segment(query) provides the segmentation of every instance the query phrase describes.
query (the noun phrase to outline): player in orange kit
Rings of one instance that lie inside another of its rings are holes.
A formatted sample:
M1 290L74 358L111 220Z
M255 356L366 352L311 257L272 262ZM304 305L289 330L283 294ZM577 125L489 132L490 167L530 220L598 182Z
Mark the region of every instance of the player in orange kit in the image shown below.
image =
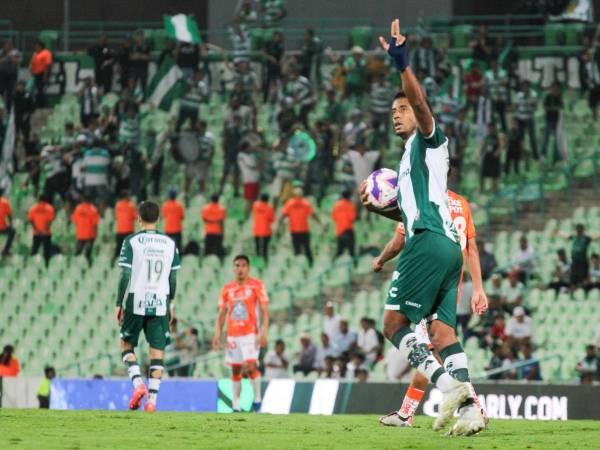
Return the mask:
M476 233L468 201L463 197L448 189L448 205L451 217L458 232L463 258L467 263L472 278L473 288L472 305L481 305L474 313L481 314L487 309L487 298L483 288L477 243L475 239ZM415 372L400 409L380 418L380 424L394 426L411 426L414 415L423 396L428 383L427 379L419 372ZM373 270L378 273L385 263L397 256L404 247L405 241L405 233L404 226L401 221L396 228L396 235L385 247L381 253L373 262ZM418 338L432 349L427 330L427 323L425 319L416 326L415 331ZM461 294L462 272L461 273L457 301L457 305ZM478 403L477 397L471 384L471 390L474 400Z
M232 368L233 391L232 406L234 412L240 412L240 400L242 375L245 371L252 384L254 395L253 410L259 413L261 405L261 377L257 365L260 347L264 347L267 342L267 333L269 321L269 314L268 307L269 299L263 282L250 276L250 265L249 258L245 255L237 255L233 261L233 269L235 276L235 280L228 283L223 287L219 304L219 310L212 345L215 351L219 350L221 345L221 335L223 327L227 320L227 329L225 363Z

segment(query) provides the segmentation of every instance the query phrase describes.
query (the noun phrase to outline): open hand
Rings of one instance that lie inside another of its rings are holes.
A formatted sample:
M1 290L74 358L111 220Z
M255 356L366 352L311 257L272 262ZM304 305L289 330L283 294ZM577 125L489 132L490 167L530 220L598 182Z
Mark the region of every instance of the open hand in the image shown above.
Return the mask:
M474 291L471 300L471 306L473 313L478 314L476 315L481 315L487 311L488 307L488 300L485 293L482 289L481 291Z
M390 34L391 38L395 38L396 46L401 46L405 42L406 38L404 35L400 34L400 26L399 19L395 19L391 24ZM389 39L384 38L383 36L379 36L379 42L383 49L387 52L389 51L390 47Z

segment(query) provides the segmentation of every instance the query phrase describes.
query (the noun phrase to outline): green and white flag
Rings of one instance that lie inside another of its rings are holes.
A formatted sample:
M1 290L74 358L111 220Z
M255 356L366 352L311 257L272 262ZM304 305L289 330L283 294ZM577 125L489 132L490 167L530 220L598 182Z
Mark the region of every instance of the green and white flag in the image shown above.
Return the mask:
M163 19L165 28L169 37L181 42L192 43L199 44L201 40L197 24L194 17L183 14L178 14L173 16L169 16L165 15Z
M181 69L177 66L172 58L166 57L154 76L146 91L146 101L152 103L164 111L169 111L172 105L174 100L181 98L187 88L187 82Z

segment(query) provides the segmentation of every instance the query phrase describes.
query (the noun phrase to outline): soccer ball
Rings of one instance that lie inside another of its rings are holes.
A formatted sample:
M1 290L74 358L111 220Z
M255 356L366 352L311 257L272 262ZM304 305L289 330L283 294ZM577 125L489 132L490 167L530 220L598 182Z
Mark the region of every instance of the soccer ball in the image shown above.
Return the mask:
M397 180L398 176L396 171L385 168L374 171L366 180L366 191L368 195L369 203L378 209L383 211L392 210L397 208Z

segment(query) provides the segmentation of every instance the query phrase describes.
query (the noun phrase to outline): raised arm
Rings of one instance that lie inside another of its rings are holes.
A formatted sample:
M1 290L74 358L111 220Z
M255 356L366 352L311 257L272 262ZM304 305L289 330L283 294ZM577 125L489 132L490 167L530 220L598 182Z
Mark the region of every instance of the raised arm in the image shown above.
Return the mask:
M427 137L432 136L434 129L434 122L432 113L427 102L426 97L414 73L409 65L409 53L406 37L400 34L400 27L399 20L397 19L391 23L390 37L386 40L383 36L379 37L380 44L385 51L389 54L393 61L395 66L401 72L401 77L402 89L414 111L418 126L421 132Z

